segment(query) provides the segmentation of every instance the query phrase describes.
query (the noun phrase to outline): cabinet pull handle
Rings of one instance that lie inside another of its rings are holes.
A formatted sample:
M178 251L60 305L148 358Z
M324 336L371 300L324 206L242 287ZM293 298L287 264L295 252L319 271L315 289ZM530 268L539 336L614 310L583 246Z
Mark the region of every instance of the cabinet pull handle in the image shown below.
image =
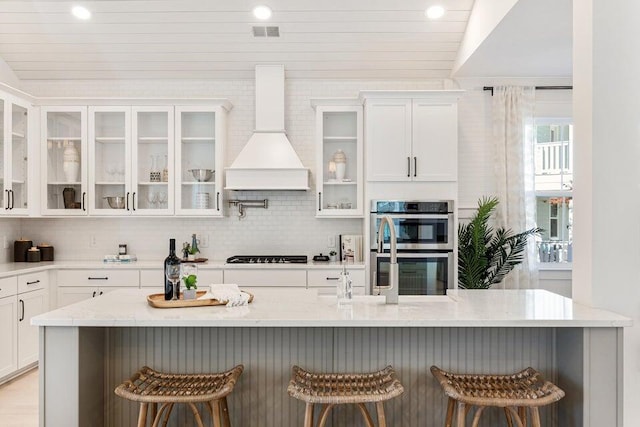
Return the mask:
M417 177L417 157L414 157L414 177Z
M133 192L132 199L132 210L135 211L136 209L135 200L136 196L136 192Z
M86 200L86 192L83 192L82 197L82 210L85 211L86 211L85 198Z
M322 195L321 197L322 193L320 191L318 194L318 211L320 211L322 210L321 205L322 207Z
M34 280L36 281L31 281L25 283L28 285L30 285L40 283L40 280Z
M11 205L10 209L13 210L15 206L14 205L14 192L13 190L9 190L11 197Z
M339 280L339 278L337 277L326 277L326 280Z
M220 192L217 192L216 195L216 207L217 211L220 211L219 198Z
M407 157L407 177L410 177L411 175L411 161L410 157Z
M21 316L19 320L20 322L24 320L25 316L25 313L24 300L20 299L21 307Z
M9 190L5 190L6 196L6 205L5 210L8 210L10 205L9 194Z
M129 206L129 202L130 192L127 192L126 197L126 210L128 211L130 210Z
M103 291L101 291L100 290L99 295L103 295Z
M92 299L93 298L96 296L96 291L93 291Z
M88 277L88 280L108 280L108 277Z

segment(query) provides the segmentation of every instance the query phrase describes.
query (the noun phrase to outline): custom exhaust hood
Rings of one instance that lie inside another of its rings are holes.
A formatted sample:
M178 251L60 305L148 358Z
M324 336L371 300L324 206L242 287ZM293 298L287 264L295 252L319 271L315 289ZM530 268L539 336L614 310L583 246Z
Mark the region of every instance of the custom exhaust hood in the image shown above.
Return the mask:
M230 167L226 168L226 184L225 189L232 190L309 190L309 169L304 167L287 137L284 128L284 65L257 65L255 72L255 93L256 115L255 131Z

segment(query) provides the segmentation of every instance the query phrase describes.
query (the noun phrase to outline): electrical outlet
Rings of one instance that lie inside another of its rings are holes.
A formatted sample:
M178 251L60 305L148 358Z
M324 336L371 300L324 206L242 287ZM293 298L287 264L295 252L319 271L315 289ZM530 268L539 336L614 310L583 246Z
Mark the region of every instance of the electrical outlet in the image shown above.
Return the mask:
M97 239L95 234L91 234L90 236L90 240L89 245L92 249L93 248L97 247Z
M208 234L200 233L198 234L199 242L200 240L199 246L203 248L208 248L209 246L209 236Z
M335 235L329 235L327 238L327 247L331 248L335 248L336 246L336 240Z

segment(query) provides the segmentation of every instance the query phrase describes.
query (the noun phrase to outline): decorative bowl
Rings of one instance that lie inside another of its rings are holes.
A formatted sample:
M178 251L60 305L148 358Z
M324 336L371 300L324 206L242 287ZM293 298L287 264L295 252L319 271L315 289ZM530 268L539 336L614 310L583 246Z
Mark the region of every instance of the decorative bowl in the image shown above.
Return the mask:
M107 200L108 205L113 209L124 209L125 207L125 197L121 196L108 196L103 198Z
M211 180L215 171L210 169L190 169L189 171L191 172L195 180L199 182L206 182L210 180Z

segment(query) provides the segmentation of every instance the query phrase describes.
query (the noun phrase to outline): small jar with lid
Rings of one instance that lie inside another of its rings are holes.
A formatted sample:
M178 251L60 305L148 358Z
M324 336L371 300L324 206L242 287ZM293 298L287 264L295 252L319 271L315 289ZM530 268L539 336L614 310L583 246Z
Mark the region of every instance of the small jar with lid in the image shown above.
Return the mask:
M32 247L28 249L27 254L27 262L40 262L41 260L41 254L40 250L36 247Z

